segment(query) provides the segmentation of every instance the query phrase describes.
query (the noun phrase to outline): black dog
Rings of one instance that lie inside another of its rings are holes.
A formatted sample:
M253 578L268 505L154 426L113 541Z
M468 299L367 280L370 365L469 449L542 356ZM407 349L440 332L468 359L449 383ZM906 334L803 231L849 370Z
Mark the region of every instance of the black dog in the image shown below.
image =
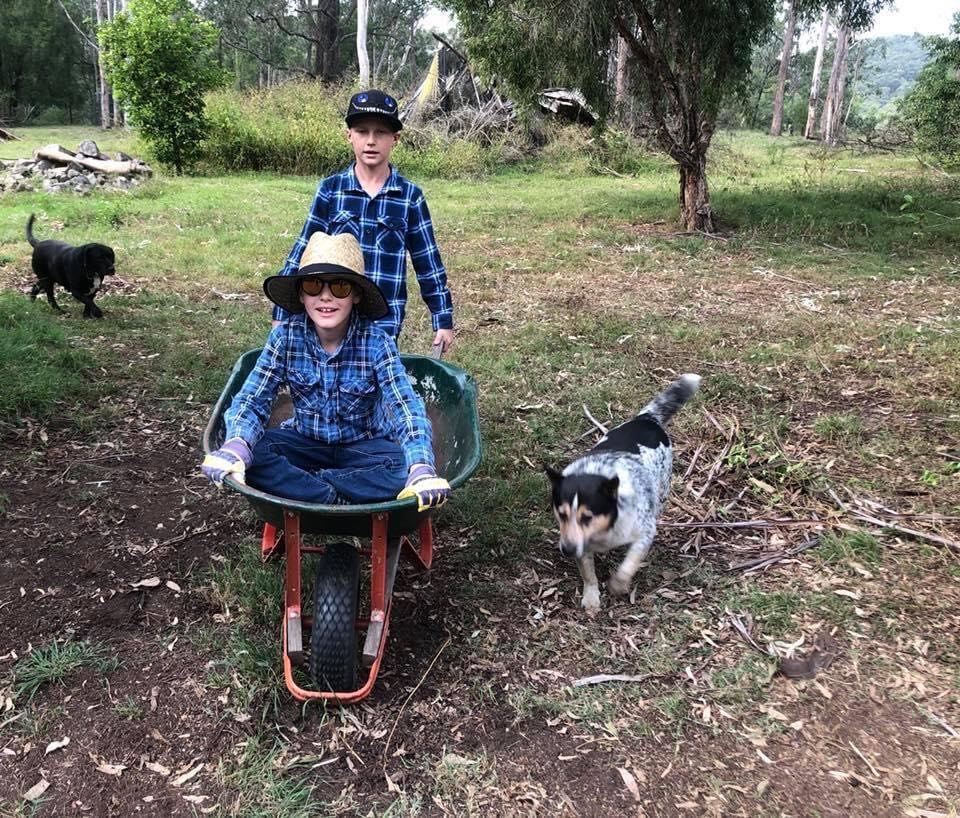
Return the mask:
M115 273L115 254L112 248L103 244L91 243L76 247L64 242L53 240L37 241L31 232L35 216L31 214L26 229L26 237L33 249L32 266L38 280L31 290L31 298L35 299L41 291L45 291L49 303L56 311L63 312L53 296L56 283L65 288L73 297L84 304L83 317L88 318L102 318L103 313L94 303L94 298L102 286L104 277Z

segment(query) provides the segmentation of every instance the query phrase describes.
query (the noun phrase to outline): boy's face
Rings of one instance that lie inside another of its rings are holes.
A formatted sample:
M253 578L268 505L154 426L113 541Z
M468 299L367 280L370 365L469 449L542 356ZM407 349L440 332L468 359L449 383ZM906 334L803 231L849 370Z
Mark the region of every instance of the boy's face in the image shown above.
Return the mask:
M307 316L313 323L319 335L324 339L341 338L345 335L354 305L360 302L360 295L350 283L342 279L324 277L304 279L300 286L300 299L304 306ZM334 292L347 294L338 295Z
M388 163L390 154L399 139L399 132L393 132L385 122L377 117L358 119L347 131L347 138L353 150L357 163L370 170L379 170Z

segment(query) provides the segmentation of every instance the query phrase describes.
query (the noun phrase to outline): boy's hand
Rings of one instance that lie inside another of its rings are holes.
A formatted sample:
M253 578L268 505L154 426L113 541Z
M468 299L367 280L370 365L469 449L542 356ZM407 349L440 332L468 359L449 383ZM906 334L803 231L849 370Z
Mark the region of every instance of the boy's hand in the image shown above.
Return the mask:
M232 474L239 483L245 483L245 471L252 461L252 454L247 444L242 438L236 437L225 442L221 448L205 456L201 468L202 473L213 482L219 485L228 474Z
M449 483L444 479L438 477L432 467L425 464L417 464L410 469L406 485L397 497L398 500L416 497L418 502L418 510L423 511L427 509L444 505L451 490Z
M445 353L451 349L455 342L454 329L441 329L436 332L436 334L432 345L434 348L442 344L441 353Z

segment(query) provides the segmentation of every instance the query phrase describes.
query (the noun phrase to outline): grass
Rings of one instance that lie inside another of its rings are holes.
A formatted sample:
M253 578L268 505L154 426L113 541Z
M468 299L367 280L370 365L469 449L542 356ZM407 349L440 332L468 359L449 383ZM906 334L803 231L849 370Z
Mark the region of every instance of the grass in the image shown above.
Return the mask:
M256 738L250 738L240 746L238 754L232 758L221 760L216 776L224 791L224 797L214 815L242 815L251 818L270 818L281 815L287 818L308 818L317 814L311 786L297 772L286 765L285 754L281 745L268 746Z
M956 446L960 327L950 304L958 277L955 243L960 197L956 181L928 174L909 157L826 151L800 140L720 133L711 158L711 189L723 236L682 235L675 223L677 175L665 162L653 162L633 176L584 175L588 163L519 166L484 179L424 179L454 291L459 339L451 357L478 381L485 463L438 517L438 564L430 578L412 580L417 613L396 627L398 635L451 629L454 638L404 716L439 730L478 720L470 737L556 728L554 758L587 735L642 757L695 739L703 753L717 735L740 739L738 718L759 719L751 706L772 698L771 663L732 634L724 611L751 615L759 643L810 636L821 628L869 634L863 669L916 632L938 631L917 588L938 587L947 601L956 567L888 532L827 530L799 559L744 577L724 571L743 554L777 552L793 543L763 529L661 530L653 566L638 577L634 602L611 603L595 621L578 610L576 567L558 558L542 465L565 463L597 439L586 411L607 425L628 419L678 371L704 374L702 393L674 421L676 481L669 519L742 520L756 515L837 518L830 495L877 498L892 507L955 514L960 502ZM41 460L39 428L66 428L84 437L123 419L128 399L147 411L181 416L189 446L241 351L261 345L270 321L260 282L279 268L299 229L317 180L307 177L244 174L177 179L160 175L137 191L79 199L31 193L5 197L0 216L0 320L8 331L0 339L0 421L13 431L39 425L23 461ZM439 747L389 760L391 770L405 769L401 792L388 792L377 775L345 777L290 762L305 746L339 741L334 710L290 708L276 658L282 579L278 564L261 565L254 540L241 541L210 572L206 599L222 618L190 630L199 653L214 660L197 672L205 688L231 688L231 706L259 717L219 769L220 815L339 814L407 816L477 802L480 815L519 775L491 742L457 751ZM105 321L81 321L72 303L63 317L22 295L31 277L23 227L30 212L38 213L37 234L72 241L103 240L117 247L120 284L105 291ZM77 650L59 642L26 656L15 667L23 698L81 669L48 652ZM406 351L426 351L432 334L414 280L402 344ZM411 678L389 678L375 707L390 720L423 666L410 665ZM26 129L24 143L3 143L6 154L52 140L71 146L82 134ZM651 676L640 683L570 687L570 680L602 672ZM275 744L274 723L303 729L298 747ZM128 697L115 705L115 718L139 719L139 701ZM349 724L371 733L369 712L360 706ZM602 581L615 563L613 556L597 560ZM245 505L229 508L256 531ZM858 602L834 592L851 588L863 590ZM654 786L669 762L647 770ZM766 735L783 728L761 718ZM548 579L555 594L536 596Z
M57 683L65 686L66 680L82 668L91 668L100 673L109 673L118 666L118 660L108 648L86 641L73 642L67 641L62 643L54 642L31 651L14 666L12 686L17 699L32 700L42 687Z

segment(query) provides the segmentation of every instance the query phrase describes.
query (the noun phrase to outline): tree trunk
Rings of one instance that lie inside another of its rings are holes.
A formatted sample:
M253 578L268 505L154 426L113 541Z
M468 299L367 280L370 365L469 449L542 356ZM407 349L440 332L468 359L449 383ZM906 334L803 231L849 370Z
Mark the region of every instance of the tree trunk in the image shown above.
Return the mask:
M796 0L791 0L788 10L783 43L783 49L781 57L777 82L777 86L773 103L773 113L769 134L773 136L780 136L782 130L783 112L786 80L790 61L792 55L796 23Z
M360 85L365 88L370 85L370 63L367 48L367 27L369 6L367 0L357 0L357 22L356 45Z
M110 97L110 90L105 77L102 51L97 49L97 59L101 128L106 129L111 128ZM106 7L106 0L94 0L97 27L106 22L108 14Z
M391 82L395 82L406 64L411 53L414 43L416 31L416 19L411 19L409 37L404 51L397 68L391 76Z
M627 63L629 52L629 48L627 42L622 36L617 36L617 43L616 71L615 80L615 106L618 108L622 107L626 98L628 76Z
M852 89L851 97L847 104L845 113L842 122L842 129L846 131L847 122L855 100L860 71L864 63L865 59L864 41L858 42L857 56L854 62L854 74L851 85Z
M712 233L714 229L712 209L710 205L706 171L706 156L701 154L693 157L693 164L680 164L680 203L681 217L686 231Z
M340 6L339 0L317 0L317 6L313 18L313 23L315 39L314 54L314 75L325 81L334 81L340 78L341 70L339 54L340 38L340 28L339 24Z
M819 41L812 76L810 94L808 100L808 114L804 134L805 139L815 139L815 129L817 109L819 98L820 79L822 71L823 60L829 26L829 11L825 8L822 20Z
M847 69L847 59L851 30L849 25L844 23L839 26L834 56L828 88L820 123L820 135L830 146L836 146L839 137L842 107L844 94Z

